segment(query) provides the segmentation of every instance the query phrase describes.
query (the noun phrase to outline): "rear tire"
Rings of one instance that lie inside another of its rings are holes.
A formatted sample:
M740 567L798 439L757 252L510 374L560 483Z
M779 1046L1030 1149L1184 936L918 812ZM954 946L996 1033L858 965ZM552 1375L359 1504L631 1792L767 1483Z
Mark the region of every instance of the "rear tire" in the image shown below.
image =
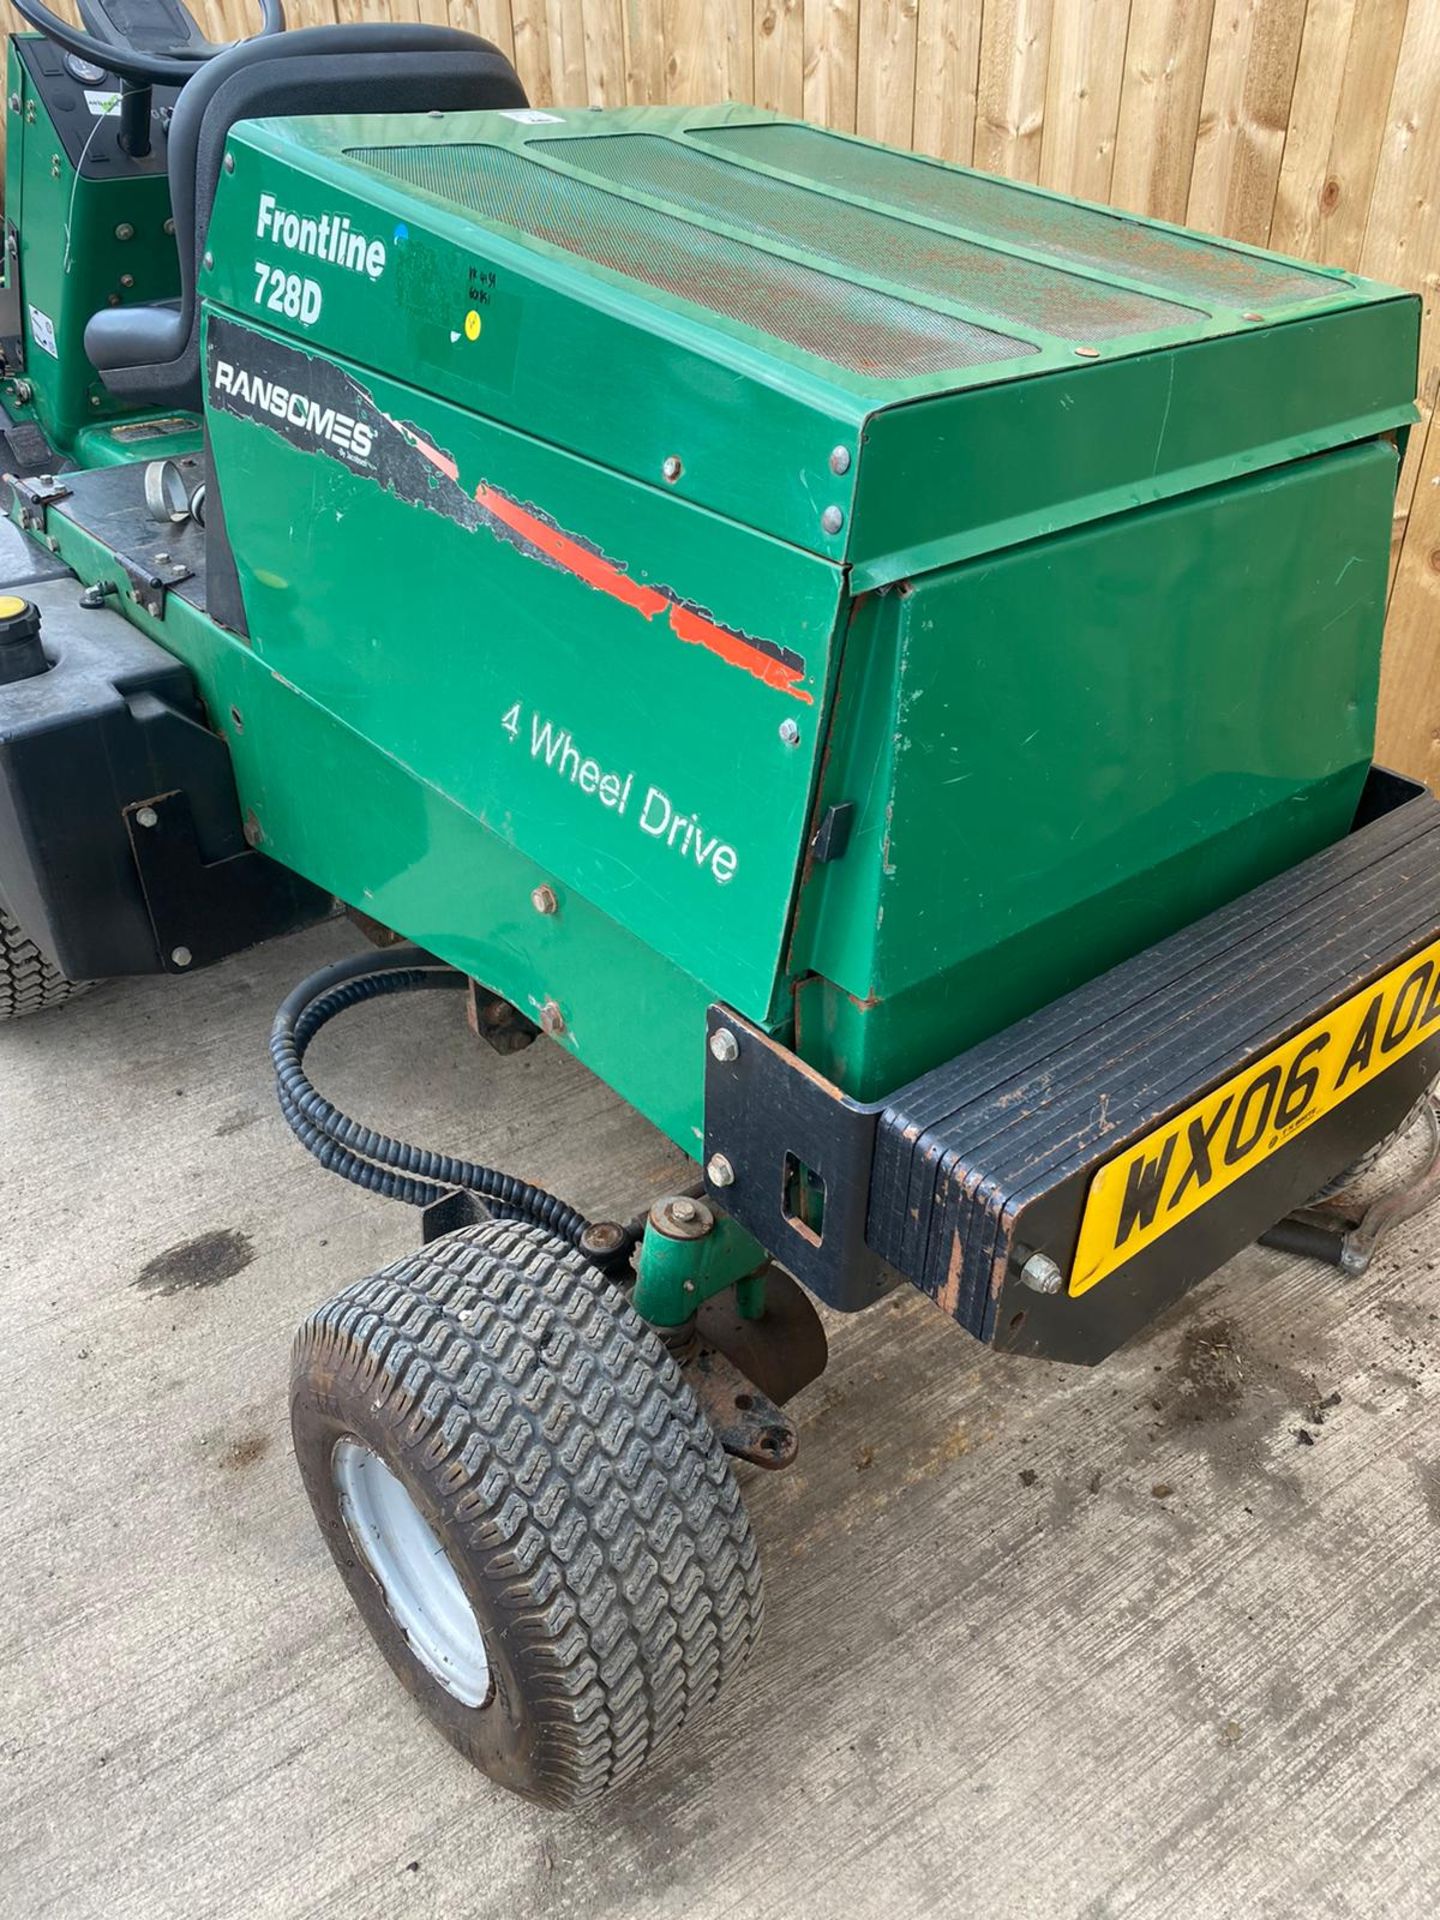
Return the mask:
M630 1777L709 1703L744 1661L762 1623L759 1556L729 1463L672 1357L630 1306L576 1251L532 1226L490 1221L448 1237L356 1284L311 1316L296 1338L292 1366L292 1423L297 1460L318 1523L351 1596L391 1666L451 1743L495 1782L549 1806L581 1807Z
M8 914L0 909L0 1022L13 1020L63 1004L86 992L93 983L69 981L51 962Z

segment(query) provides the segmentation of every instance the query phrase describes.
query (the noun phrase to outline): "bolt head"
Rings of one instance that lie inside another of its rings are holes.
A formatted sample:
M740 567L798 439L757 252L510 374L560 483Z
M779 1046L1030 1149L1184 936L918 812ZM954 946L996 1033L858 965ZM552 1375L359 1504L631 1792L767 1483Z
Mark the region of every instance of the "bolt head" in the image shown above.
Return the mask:
M10 94L8 100L9 110L13 112L19 112L22 104L20 93L16 92Z
M178 946L170 952L172 963L181 969L191 965L193 957L190 948L183 946Z
M673 484L681 477L683 470L682 462L678 456L672 455L666 457L662 464L662 475L666 481Z
M1022 1282L1033 1291L1045 1295L1056 1295L1064 1289L1064 1276L1058 1265L1048 1256L1042 1253L1035 1253L1028 1258L1021 1271Z
M1077 346L1074 350L1075 356L1087 359L1096 359L1100 357L1100 350L1093 346Z
M126 243L134 237L134 226L128 222L120 222L115 229L115 239Z
M533 890L531 896L531 903L536 912L543 915L554 915L558 909L558 901L553 889L547 885L542 884Z
M726 1156L717 1153L711 1157L707 1164L706 1171L707 1178L712 1187L725 1188L735 1183L735 1174L732 1164Z
M544 1032L550 1035L558 1035L566 1032L566 1022L562 1011L556 1002L547 999L540 1011L539 1025Z
M135 283L133 274L126 273L121 275L120 283L123 288L132 289Z
M730 1029L719 1028L710 1036L709 1051L713 1058L719 1063L729 1063L738 1058L740 1047L736 1036Z
M212 270L214 266L214 258L213 253L207 250L204 255L202 263L205 270Z
M714 1229L714 1214L707 1205L688 1196L661 1196L652 1206L649 1213L649 1227L664 1237L673 1240L693 1241L705 1238Z
M163 224L163 232L168 236L173 236L175 231L175 223L173 217L167 217Z
M224 155L223 164L225 173L233 173L235 166L234 154L228 150Z
M852 456L849 449L843 446L838 446L832 450L829 459L830 470L838 476L842 476L850 470Z
M787 746L794 746L799 744L801 737L800 728L795 720L788 718L780 723L778 730L779 737Z
M822 529L828 534L837 534L844 525L844 513L838 506L831 505L823 511L821 518Z
M153 807L146 806L139 809L135 816L138 826L147 829L152 829L159 825L159 815Z
M607 1255L618 1251L625 1241L625 1230L619 1223L610 1221L598 1221L590 1224L583 1233L579 1245L586 1254Z

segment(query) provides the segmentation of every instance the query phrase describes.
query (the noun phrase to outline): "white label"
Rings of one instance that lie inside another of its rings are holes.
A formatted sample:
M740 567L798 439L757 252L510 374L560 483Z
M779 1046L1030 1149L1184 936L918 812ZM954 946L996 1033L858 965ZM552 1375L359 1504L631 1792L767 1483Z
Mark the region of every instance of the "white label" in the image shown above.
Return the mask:
M515 109L513 110L500 110L499 117L503 117L522 124L534 124L563 123L563 116L535 109Z
M267 239L289 251L306 255L378 281L386 269L387 251L383 241L370 238L352 228L348 214L327 213L319 216L300 216L279 206L274 195L267 192L258 196L256 237Z
M121 95L116 91L100 91L85 89L85 97L89 111L93 116L100 117L118 115L120 111Z
M513 742L527 744L531 759L544 765L581 794L594 797L602 807L621 819L630 819L640 832L670 849L683 865L693 864L719 885L727 885L737 870L739 858L735 848L704 826L698 813L683 812L664 790L651 783L641 795L635 770L606 770L594 759L583 755L570 732L532 710L527 730L523 703L515 702L501 717L500 725Z
M58 359L58 353L54 325L50 317L34 305L29 305L30 326L32 343L51 356Z
M257 261L253 265L257 276L254 303L286 317L298 319L306 326L312 325L319 319L323 305L322 291L315 281Z

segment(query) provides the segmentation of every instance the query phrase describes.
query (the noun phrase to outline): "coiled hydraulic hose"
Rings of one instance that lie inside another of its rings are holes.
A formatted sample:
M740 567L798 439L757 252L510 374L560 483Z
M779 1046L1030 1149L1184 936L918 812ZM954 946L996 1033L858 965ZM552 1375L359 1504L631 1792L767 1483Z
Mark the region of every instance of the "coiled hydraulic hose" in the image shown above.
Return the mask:
M528 1221L578 1246L590 1224L581 1213L545 1190L502 1171L415 1146L365 1126L347 1116L317 1091L304 1070L305 1053L319 1031L341 1012L367 1001L406 991L464 989L467 978L416 946L397 946L380 952L361 954L319 970L300 983L280 1006L271 1031L270 1047L281 1111L298 1140L327 1168L367 1190L415 1206L426 1207L457 1188L475 1193L498 1216Z

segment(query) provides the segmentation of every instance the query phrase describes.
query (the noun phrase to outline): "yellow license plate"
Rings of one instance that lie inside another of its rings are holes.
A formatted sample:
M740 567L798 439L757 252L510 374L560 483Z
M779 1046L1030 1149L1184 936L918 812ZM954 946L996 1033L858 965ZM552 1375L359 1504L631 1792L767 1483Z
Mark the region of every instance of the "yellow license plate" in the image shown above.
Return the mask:
M1440 1029L1440 943L1438 939L1247 1067L1100 1168L1091 1182L1069 1283L1070 1295L1086 1292Z

